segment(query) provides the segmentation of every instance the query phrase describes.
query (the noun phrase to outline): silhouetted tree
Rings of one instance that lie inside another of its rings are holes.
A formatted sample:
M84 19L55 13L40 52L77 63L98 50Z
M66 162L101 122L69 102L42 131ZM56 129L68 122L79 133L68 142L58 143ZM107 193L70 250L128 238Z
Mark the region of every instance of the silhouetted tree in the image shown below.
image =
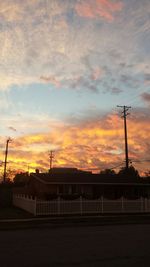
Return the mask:
M121 169L118 174L118 175L122 176L126 176L127 175L134 178L139 178L140 176L138 172L138 170L137 170L132 166L130 166L127 170L125 167L121 168Z
M19 185L23 186L27 183L29 179L29 175L28 172L23 172L25 173L21 172L23 173L17 173L14 178L13 180L14 184L15 185Z
M150 170L148 171L146 171L145 174L146 177L150 177Z
M107 169L100 171L100 174L107 175L115 175L116 174L114 170L112 169Z
M6 173L5 183L12 183L14 176L16 173L16 171L14 170L8 169ZM0 173L0 182L2 182L3 184L4 180L4 176L3 169Z

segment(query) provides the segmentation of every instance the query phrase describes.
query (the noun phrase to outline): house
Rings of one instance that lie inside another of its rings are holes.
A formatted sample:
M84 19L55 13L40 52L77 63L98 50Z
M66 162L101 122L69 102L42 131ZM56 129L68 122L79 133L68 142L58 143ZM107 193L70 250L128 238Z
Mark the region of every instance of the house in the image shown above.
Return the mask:
M47 200L57 198L58 196L65 199L73 199L77 198L81 195L85 198L90 199L103 197L109 199L116 199L122 197L133 199L142 197L146 197L150 198L150 183L145 183L142 179L138 179L134 177L126 177L117 175L101 174L94 174L91 172L82 171L75 168L53 168L47 173L40 173L37 169L35 173L31 173L28 180L27 184L21 188L15 189L15 193L21 193L34 196L40 199L45 199Z

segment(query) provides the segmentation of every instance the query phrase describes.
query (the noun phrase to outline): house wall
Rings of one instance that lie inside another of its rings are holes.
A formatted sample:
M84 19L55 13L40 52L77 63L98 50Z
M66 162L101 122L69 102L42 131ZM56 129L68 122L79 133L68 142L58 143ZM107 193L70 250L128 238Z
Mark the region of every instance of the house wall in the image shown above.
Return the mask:
M27 193L30 195L36 196L40 198L44 198L47 194L56 194L57 192L57 186L55 185L48 185L41 182L35 178L31 178L33 179L30 179L30 181L28 185Z
M115 183L107 184L78 184L62 184L49 184L44 183L32 176L25 188L22 188L22 192L17 192L19 193L23 193L23 192L28 195L36 196L40 199L46 199L52 196L53 195L85 195L93 197L99 197L103 196L104 198L113 199L118 199L123 196L123 197L131 199L143 197L149 197L150 199L150 185L147 186L143 184L136 185L134 184L119 184Z

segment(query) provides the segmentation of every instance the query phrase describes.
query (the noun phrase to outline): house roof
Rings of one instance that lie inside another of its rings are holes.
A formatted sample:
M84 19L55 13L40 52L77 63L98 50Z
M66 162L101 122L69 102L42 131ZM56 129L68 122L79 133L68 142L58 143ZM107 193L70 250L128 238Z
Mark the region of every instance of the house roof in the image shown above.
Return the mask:
M105 175L95 174L83 172L62 173L54 173L50 172L52 173L31 173L30 175L31 179L33 177L41 182L45 184L117 184L134 184L141 185L141 182L130 177L120 177L116 175L112 176L113 175Z

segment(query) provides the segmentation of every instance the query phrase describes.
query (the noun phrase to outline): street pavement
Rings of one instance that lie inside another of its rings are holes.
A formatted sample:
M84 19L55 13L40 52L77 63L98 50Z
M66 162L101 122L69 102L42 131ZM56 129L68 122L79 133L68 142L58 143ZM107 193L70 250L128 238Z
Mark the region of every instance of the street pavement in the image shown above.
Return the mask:
M74 266L89 267L132 267L150 267L150 225L146 224L98 225L77 224L64 225L60 226L54 224L50 225L49 223L43 223L41 227L33 227L22 229L15 229L13 230L9 229L0 231L0 267L45 267L66 266L70 267Z

